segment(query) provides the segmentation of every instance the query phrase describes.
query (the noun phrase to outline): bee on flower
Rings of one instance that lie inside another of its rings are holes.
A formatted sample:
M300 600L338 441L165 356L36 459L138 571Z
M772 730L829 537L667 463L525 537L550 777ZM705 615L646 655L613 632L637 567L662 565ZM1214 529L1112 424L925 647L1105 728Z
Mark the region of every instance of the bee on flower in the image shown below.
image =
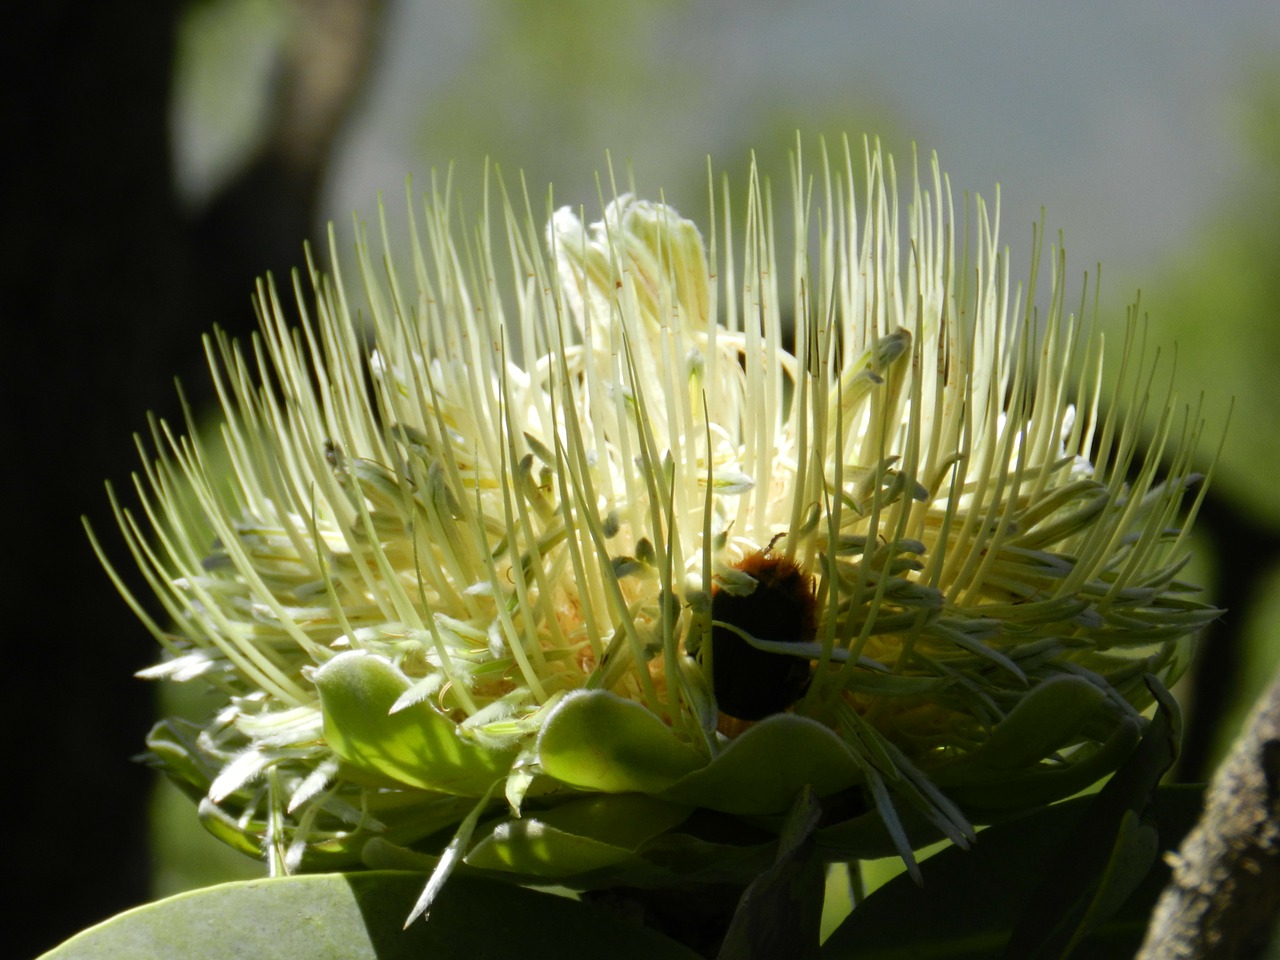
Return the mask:
M1011 289L994 219L978 200L972 237L958 227L949 185L937 166L911 173L904 209L894 162L871 145L857 159L846 145L839 165L822 158L816 192L797 161L787 227L753 172L745 212L714 202L702 229L667 205L620 194L595 222L563 207L541 231L504 198L465 247L438 196L411 223L411 276L359 243L354 268L334 252L331 278L310 265L292 313L270 281L257 288L262 331L251 344L207 341L223 415L217 458L190 424L184 437L161 425L138 485L142 512L116 508L128 547L163 608L163 620L124 592L166 654L146 675L215 689L220 706L201 724L164 720L148 738L153 759L196 797L208 829L282 873L360 863L419 862L587 888L748 879L773 857L767 835L808 787L825 811L814 839L831 860L899 853L943 837L965 845L974 827L1076 793L1116 768L1141 736L1152 683L1178 677L1197 629L1216 614L1182 582L1199 417L1156 394L1132 342L1125 342L1117 399L1104 415L1101 337L1067 309L1061 253L1054 256L1047 308Z

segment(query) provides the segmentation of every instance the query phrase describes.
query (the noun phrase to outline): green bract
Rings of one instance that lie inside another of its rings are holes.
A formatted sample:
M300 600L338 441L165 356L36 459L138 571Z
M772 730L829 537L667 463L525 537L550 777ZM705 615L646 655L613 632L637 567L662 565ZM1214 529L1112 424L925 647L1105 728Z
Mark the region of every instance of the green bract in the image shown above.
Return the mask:
M823 160L815 192L797 164L792 221L782 229L754 175L744 216L711 209L710 238L668 206L619 195L590 227L566 207L541 231L503 197L464 247L439 196L412 222L409 274L357 244L356 284L309 269L310 294L299 283L296 327L272 283L259 286L262 333L247 347L216 336L208 346L223 410L226 469L215 470L198 437L156 430L157 457L138 484L143 512L117 511L130 550L166 611L163 623L140 614L167 654L147 675L215 688L221 705L203 724L161 723L149 738L154 758L197 797L208 828L282 872L366 864L439 865L582 887L744 881L772 862L779 828L807 786L823 809L815 843L833 859L900 853L943 836L965 845L974 827L1073 794L1116 768L1139 741L1150 688L1182 671L1193 632L1215 614L1176 578L1185 558L1183 503L1200 422L1165 396L1148 397L1149 375L1127 342L1114 406L1101 416L1101 341L1064 309L1063 262L1056 256L1046 309L1011 293L992 218L979 200L970 237L956 229L949 186L935 165L925 186L914 173L902 208L893 163L869 148L860 178ZM719 714L711 664L734 655L729 638L800 681L779 710L753 722ZM716 613L722 592L761 614L727 622ZM802 616L764 627L785 589ZM1138 425L1155 419L1150 450L1138 451Z

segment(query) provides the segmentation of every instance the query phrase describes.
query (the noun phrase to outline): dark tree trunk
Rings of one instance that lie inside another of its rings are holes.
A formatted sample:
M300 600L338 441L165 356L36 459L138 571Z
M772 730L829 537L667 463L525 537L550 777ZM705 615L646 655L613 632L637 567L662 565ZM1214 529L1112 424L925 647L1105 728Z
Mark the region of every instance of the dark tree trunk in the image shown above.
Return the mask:
M328 68L320 113L270 139L261 153L196 223L184 220L173 186L168 123L175 31L181 4L100 1L15 4L0 17L4 70L0 108L6 159L0 265L4 407L0 415L4 542L3 679L6 868L12 878L6 953L31 957L93 923L148 899L146 816L152 774L133 760L153 719L152 690L131 675L158 656L153 643L116 594L91 552L79 518L87 516L124 568L130 562L114 531L102 482L108 477L125 495L138 460L129 435L146 430L149 409L172 421L181 417L172 378L179 373L197 399L207 387L200 337L214 322L247 331L255 324L249 299L256 274L301 263L301 244L312 228L323 164L366 65L377 4L337 0L309 5L299 36L337 15L338 52L305 49L286 56L276 105L281 121L297 117L298 97L308 97L306 66Z
M8 12L5 94L6 153L18 161L6 178L0 297L3 311L5 599L6 865L12 879L9 944L14 956L30 957L94 922L148 899L146 816L151 773L131 761L152 718L152 692L131 675L153 657L152 643L104 577L80 526L85 513L100 531L111 527L102 479L126 480L136 464L129 433L144 429L147 408L172 413L175 359L199 348L184 305L186 263L171 182L167 118L176 8L171 4L102 3L23 4Z

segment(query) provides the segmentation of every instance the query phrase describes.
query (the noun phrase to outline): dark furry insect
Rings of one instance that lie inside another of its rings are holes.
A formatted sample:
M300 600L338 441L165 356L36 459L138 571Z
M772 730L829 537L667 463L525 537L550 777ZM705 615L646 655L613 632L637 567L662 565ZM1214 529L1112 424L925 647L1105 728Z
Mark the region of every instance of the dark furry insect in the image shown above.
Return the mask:
M771 546L745 557L735 567L757 581L753 592L737 596L721 586L712 593L711 620L730 625L761 640L792 642L813 642L817 631L816 601L812 579L789 557L771 554ZM753 647L731 629L715 624L711 633L713 687L720 713L742 720L757 720L790 707L806 692L810 682L810 664L808 659L763 651Z

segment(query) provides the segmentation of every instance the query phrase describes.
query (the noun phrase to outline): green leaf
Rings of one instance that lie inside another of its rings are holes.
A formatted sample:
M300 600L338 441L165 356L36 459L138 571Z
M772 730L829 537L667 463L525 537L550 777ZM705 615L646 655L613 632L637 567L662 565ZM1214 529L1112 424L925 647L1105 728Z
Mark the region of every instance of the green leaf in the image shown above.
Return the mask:
M538 741L538 760L545 774L573 787L611 793L656 793L684 775L704 765L706 759L679 740L664 722L641 705L602 690L587 690L569 694L549 713Z
M471 867L508 871L532 877L566 878L628 861L643 843L681 824L688 816L690 808L637 794L603 795L581 797L550 809L500 823L490 835L476 843L464 860Z
M558 809L552 823L531 829L528 836L500 837L495 825L492 848L487 837L477 842L458 870L470 877L500 870L502 879L517 876L521 882L544 883L542 860L571 861L579 872L558 877L558 885L578 890L595 890L620 886L650 889L709 889L729 886L741 889L776 860L778 836L725 815L698 810L683 827L694 829L698 835L667 829L654 833L665 821L677 828L676 817L684 818L683 808L631 794L590 797L611 808L614 801L624 801L605 816L587 811L574 800ZM433 871L440 858L373 838L362 846L364 865L373 869ZM595 823L569 823L578 814ZM636 820L631 824L622 821L629 812ZM547 811L529 815L542 819ZM537 848L545 840L545 851Z
M974 766L983 768L980 777L987 772L1019 770L1038 762L1075 739L1088 721L1107 705L1107 695L1099 686L1082 677L1059 675L1043 681L1030 690L995 728L986 742L969 756Z
M1036 884L1027 909L1013 933L1003 956L1011 960L1056 960L1069 956L1078 942L1122 905L1148 872L1159 851L1159 836L1147 813L1160 780L1176 759L1180 728L1179 706L1155 677L1146 680L1158 707L1136 749L1095 797L1068 839L1045 866L1043 877Z
M349 769L376 778L388 778L398 783L460 796L478 797L507 773L515 757L515 748L504 750L487 748L460 735L454 722L423 701L391 714L392 707L410 686L410 681L389 661L362 651L353 651L336 656L317 671L314 680L321 697L326 740Z
M804 787L809 786L817 796L826 796L848 788L862 779L860 767L845 743L833 731L815 721L792 714L776 714L755 725L731 742L710 764L686 776L660 794L665 798L737 815L784 815Z
M710 841L683 833L668 832L659 835L644 844L627 859L559 880L559 885L578 890L599 890L619 886L651 890L694 891L688 895L700 896L708 891L729 886L742 889L774 861L778 845L776 835L758 843L743 845Z
M817 960L825 887L825 869L813 842L813 832L821 815L821 809L811 790L805 788L797 797L784 823L775 863L754 879L744 892L730 923L717 960L772 960L781 956L793 960Z
M1117 769L1133 752L1141 737L1141 726L1138 720L1126 717L1116 724L1109 738L1084 756L1064 764L1040 763L1017 771L992 769L980 765L970 766L969 757L930 774L935 783L965 811L974 823L993 822L1037 805L1052 803L1086 789Z
M873 924L878 909L915 909L930 917L928 935L940 938L915 947L923 957L1001 957L1007 960L1056 960L1132 956L1168 870L1157 854L1174 846L1196 818L1199 792L1157 791L1157 783L1175 759L1179 722L1176 704L1155 678L1147 679L1158 708L1139 743L1100 792L982 832L971 853L949 850L925 865L923 891L888 884L856 911L847 924Z
M124 913L73 937L40 960L223 960L229 956L269 960L471 960L517 956L524 960L567 960L605 956L622 960L696 960L696 955L670 939L585 903L497 882L454 875L432 906L430 918L403 929L404 921L427 878L414 872L364 872L360 873L309 875L228 884L187 893Z
M1081 826L1097 797L1087 796L1051 806L1037 813L983 830L969 852L950 847L922 864L924 887L919 887L904 875L888 883L859 905L822 947L825 960L901 960L907 956L937 960L987 960L1001 956L1019 922L1048 934L1058 918L1046 912L1039 888L1060 857L1069 857L1079 844ZM1133 889L1117 910L1094 926L1069 955L1077 960L1131 960L1140 942L1154 904L1170 875L1162 857L1148 858L1145 841L1122 826L1121 843L1108 845L1117 854L1101 871L1105 887L1108 873L1132 870L1138 856L1149 864L1135 890L1132 875L1117 878L1106 906L1114 907L1114 893L1124 886ZM1158 830L1157 850L1173 849L1197 819L1201 801L1201 787L1160 787L1146 813ZM1068 897L1056 907L1070 909L1073 903ZM919 922L904 922L904 918L918 918Z

